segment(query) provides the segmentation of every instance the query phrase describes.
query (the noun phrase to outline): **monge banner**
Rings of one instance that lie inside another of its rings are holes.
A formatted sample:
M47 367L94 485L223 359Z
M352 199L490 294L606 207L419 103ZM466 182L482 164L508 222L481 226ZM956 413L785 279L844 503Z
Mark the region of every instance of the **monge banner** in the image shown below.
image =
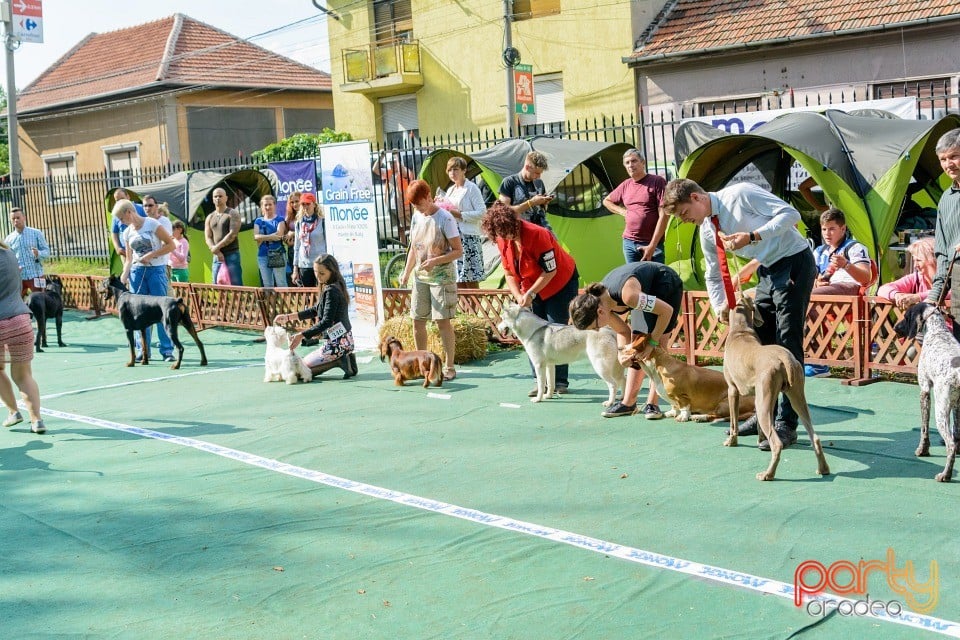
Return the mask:
M286 210L286 204L290 194L297 191L304 193L314 193L321 200L317 189L316 174L316 163L314 159L296 161L269 163L265 172L273 187L277 201L279 214L283 214Z
M355 342L358 349L377 349L377 327L384 315L374 194L370 158L370 146L367 140L321 146L320 179L325 216L328 252L336 257L350 293L350 316Z

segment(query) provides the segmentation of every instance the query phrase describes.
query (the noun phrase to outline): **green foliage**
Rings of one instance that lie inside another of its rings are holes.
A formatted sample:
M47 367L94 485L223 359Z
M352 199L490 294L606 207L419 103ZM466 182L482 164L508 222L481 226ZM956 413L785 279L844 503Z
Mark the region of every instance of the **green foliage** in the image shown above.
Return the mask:
M9 150L5 133L0 137L3 141L0 145L0 175L5 175L9 173Z
M263 149L256 151L251 154L254 159L263 162L290 160L313 157L319 154L319 145L325 144L352 141L352 136L348 133L335 131L326 127L320 134L296 134L290 137L269 145Z

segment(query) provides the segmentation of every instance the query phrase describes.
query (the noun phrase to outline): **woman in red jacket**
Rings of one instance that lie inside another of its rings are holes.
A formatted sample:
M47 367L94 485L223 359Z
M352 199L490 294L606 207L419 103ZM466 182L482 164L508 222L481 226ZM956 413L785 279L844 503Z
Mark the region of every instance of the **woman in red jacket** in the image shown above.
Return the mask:
M547 229L518 218L511 207L498 201L486 211L480 227L490 240L496 242L501 256L507 286L518 304L530 308L537 316L554 323L567 324L569 317L569 303L578 294L579 278L574 260L559 244L555 236ZM557 365L556 370L556 391L560 394L567 393L569 384L568 375L568 365ZM532 398L538 394L535 387L528 395Z

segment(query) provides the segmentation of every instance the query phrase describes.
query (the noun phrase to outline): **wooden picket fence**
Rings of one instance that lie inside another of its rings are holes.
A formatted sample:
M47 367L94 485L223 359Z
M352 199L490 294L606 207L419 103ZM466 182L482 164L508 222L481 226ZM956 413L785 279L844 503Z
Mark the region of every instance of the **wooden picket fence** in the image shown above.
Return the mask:
M860 385L875 381L880 372L916 375L918 353L895 335L893 328L904 313L887 301L877 298L813 295L809 307L804 344L806 363L841 367L852 372L844 384ZM173 292L188 302L191 315L199 329L223 327L261 331L279 314L295 312L315 303L316 291L302 288L262 288L194 283L172 283ZM690 362L698 363L723 357L726 325L719 323L712 312L705 291L692 291L684 293L680 321L664 342L669 352ZM459 291L459 309L461 313L474 315L486 322L492 340L515 344L516 338L499 330L500 310L512 299L508 290L481 290ZM116 313L116 309L104 300L101 290L103 277L91 276L61 275L65 306L93 312L91 318ZM410 291L405 289L385 289L383 293L385 316L389 318L410 313Z

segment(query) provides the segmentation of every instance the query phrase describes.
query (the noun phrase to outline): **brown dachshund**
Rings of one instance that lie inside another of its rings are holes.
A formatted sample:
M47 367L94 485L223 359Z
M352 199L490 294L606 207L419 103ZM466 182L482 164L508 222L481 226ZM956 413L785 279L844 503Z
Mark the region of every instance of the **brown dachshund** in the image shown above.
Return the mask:
M442 362L439 356L433 352L424 350L408 351L403 351L402 345L396 337L388 336L383 339L380 345L380 360L384 361L388 357L396 386L403 386L405 381L424 378L423 388L428 388L432 381L438 387L442 386Z

